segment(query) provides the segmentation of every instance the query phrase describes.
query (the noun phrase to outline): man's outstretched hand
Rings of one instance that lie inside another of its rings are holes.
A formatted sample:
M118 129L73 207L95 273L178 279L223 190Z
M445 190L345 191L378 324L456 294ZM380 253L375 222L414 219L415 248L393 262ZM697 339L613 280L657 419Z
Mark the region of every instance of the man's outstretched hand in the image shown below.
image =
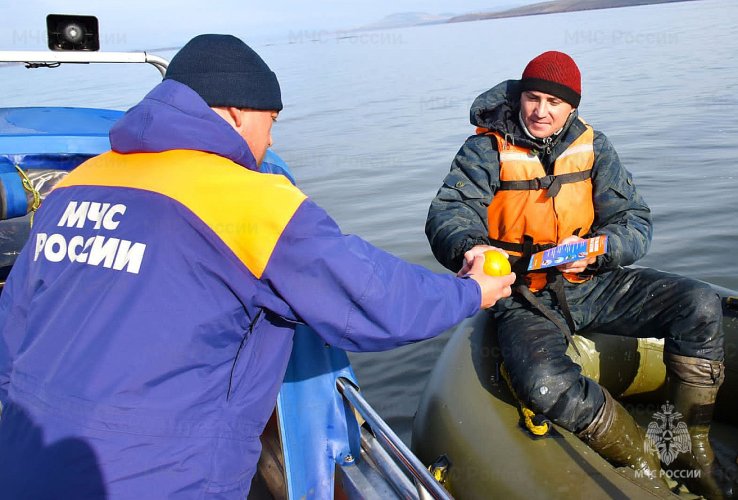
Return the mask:
M465 275L467 275L478 283L481 289L481 308L484 309L491 307L499 300L510 296L512 292L511 285L515 282L516 276L514 272L503 276L490 276L485 273L483 269L485 260L482 253L473 257L471 267ZM488 251L491 247L486 248Z

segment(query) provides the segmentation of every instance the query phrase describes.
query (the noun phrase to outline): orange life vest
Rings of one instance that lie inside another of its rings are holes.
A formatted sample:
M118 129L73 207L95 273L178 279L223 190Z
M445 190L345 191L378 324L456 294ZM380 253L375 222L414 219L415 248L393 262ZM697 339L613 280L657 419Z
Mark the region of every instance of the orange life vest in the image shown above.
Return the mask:
M527 262L530 256L525 254L554 246L567 236L585 234L589 232L594 219L591 172L594 162L593 129L587 125L585 132L578 138L555 160L553 174L548 176L536 153L530 149L513 145L497 132L489 133L496 138L499 154L501 185L488 208L488 227L492 245L500 246L513 256L523 257L523 261ZM526 282L532 291L542 290L548 279L545 271L526 273ZM586 280L578 275L565 273L564 277L572 282L582 282Z

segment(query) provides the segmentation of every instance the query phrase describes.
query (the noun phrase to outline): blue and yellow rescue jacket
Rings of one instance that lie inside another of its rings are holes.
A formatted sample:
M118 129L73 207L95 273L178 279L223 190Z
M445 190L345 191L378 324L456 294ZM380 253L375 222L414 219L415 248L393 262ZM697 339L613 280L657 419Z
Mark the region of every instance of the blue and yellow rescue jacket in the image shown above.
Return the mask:
M0 401L5 406L0 424L0 480L3 490L74 497L147 498L245 498L260 452L259 436L273 408L289 357L295 324L308 323L328 344L352 351L379 351L434 336L478 310L481 298L478 285L471 280L436 274L400 260L358 238L343 234L332 219L282 175L260 173L244 140L185 85L167 79L111 129L112 150L79 166L45 201L37 215L28 244L18 258L0 300Z

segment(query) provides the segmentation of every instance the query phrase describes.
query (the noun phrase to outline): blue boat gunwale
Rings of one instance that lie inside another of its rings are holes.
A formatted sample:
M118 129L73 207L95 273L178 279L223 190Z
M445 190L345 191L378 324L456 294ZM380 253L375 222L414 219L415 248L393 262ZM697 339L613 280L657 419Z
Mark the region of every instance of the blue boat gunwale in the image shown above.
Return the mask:
M0 108L0 150L3 156L37 154L77 154L96 155L110 149L108 134L110 128L124 113L124 111L96 108L57 107L47 106L45 107L24 107Z

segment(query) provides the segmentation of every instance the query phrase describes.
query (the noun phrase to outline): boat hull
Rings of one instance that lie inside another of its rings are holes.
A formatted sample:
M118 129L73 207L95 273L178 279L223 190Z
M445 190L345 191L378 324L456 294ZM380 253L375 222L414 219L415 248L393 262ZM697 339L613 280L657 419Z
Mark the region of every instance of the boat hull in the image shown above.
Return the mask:
M500 374L501 355L497 345L495 324L490 314L483 312L458 326L432 372L415 418L412 442L413 451L428 465L444 454L449 461L446 486L456 498L540 498L596 498L618 496L645 498L670 494L651 490L645 481L636 479L632 471L612 467L575 436L556 426L548 436L537 439L519 425L520 417L517 404ZM594 334L587 337L574 336L582 357L577 356L570 347L568 354L582 365L584 374L598 381L614 395L625 399L642 425L646 426L663 404L665 373L663 362L663 341ZM738 312L725 298L726 380L720 392L716 414L727 424L714 426L715 433L727 438L719 444L721 451L731 460L735 460L736 442L733 424L738 423L738 403L733 396L738 388L738 364L735 347L738 343ZM726 297L732 293L727 290L718 290Z

